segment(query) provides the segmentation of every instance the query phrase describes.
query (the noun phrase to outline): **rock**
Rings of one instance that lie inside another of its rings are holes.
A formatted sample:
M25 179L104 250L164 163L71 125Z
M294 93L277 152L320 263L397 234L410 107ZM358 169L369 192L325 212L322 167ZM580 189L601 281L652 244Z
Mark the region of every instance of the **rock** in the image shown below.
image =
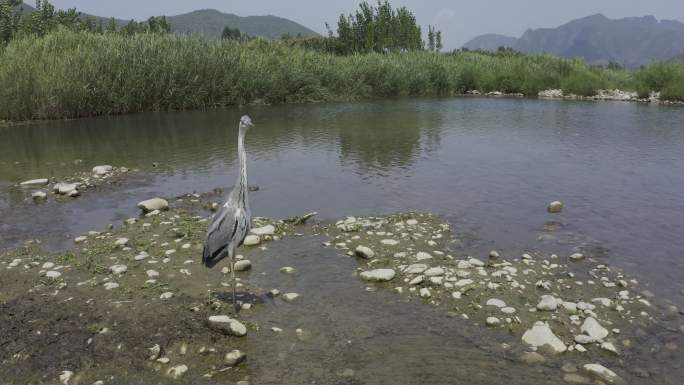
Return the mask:
M165 292L161 294L160 297L161 300L167 300L172 298L174 294L171 292Z
M516 313L516 309L512 307L504 307L500 310L505 314L512 314Z
M127 270L127 266L122 264L118 264L110 267L109 269L112 274L119 275L125 273Z
M101 166L96 166L92 168L92 173L99 176L102 176L112 172L113 168L111 165L99 165Z
M500 258L500 254L495 250L491 250L489 254L489 258L494 259L498 259Z
M410 219L406 221L406 224L409 226L414 226L418 224L418 221L414 219Z
M33 193L32 194L32 199L38 201L47 199L47 194L43 191L37 191Z
M471 279L462 279L453 283L453 285L457 287L461 287L473 284L475 282Z
M617 349L614 345L613 343L608 342L604 342L599 346L603 349L611 352L615 354L619 354L618 350Z
M500 324L500 320L496 317L487 317L485 323L486 321L486 325L492 327L497 326Z
M259 236L267 236L265 235L271 236L275 234L276 228L272 225L267 225L265 226L251 229L249 233Z
M486 302L487 307L488 306L493 306L498 308L502 308L506 307L506 303L502 300L494 298L490 299Z
M393 269L375 269L377 270L365 271L360 274L361 278L367 281L374 282L384 282L391 281L395 277L396 273Z
M260 244L261 243L261 239L259 236L255 235L248 235L245 239L243 243L246 246L256 246Z
M520 359L525 363L530 364L540 364L545 362L546 361L545 357L540 354L536 352L526 352L521 355Z
M68 385L70 381L74 374L74 372L66 370L59 375L60 384L61 383L64 385Z
M523 334L522 339L524 342L532 346L537 347L548 346L556 353L561 353L566 351L567 349L566 345L553 333L547 322L537 321L532 328L528 330Z
M82 243L86 241L87 239L87 237L85 236L80 236L74 239L74 243Z
M287 293L282 295L282 299L287 302L291 302L297 299L300 295L296 293Z
M429 298L431 297L431 293L429 289L427 288L421 288L419 293L421 298Z
M410 286L413 286L421 284L424 280L424 276L423 275L419 275L412 279L409 283Z
M578 261L582 260L586 257L582 254L581 253L577 253L570 255L570 257L569 257L571 260Z
M599 364L585 364L582 368L588 373L593 375L605 381L609 384L614 384L618 382L621 382L619 378L616 373L605 367Z
M52 279L56 279L60 277L61 275L61 273L57 271L49 271L44 275L48 278Z
M383 239L382 241L381 239L381 244L388 246L395 246L399 244L400 242L396 240L392 239Z
M56 265L52 262L46 262L42 265L42 269L50 269L54 267Z
M119 238L115 241L114 245L117 247L123 247L127 245L129 241L127 238Z
M432 259L432 255L426 252L421 252L423 251L416 253L416 259L417 261L421 261L429 259Z
M574 339L578 344L588 344L594 342L594 339L591 337L587 335L580 334L580 335L575 336Z
M431 277L440 276L444 275L445 272L443 268L439 267L434 267L426 270L425 270L423 274L426 276Z
M137 206L141 209L146 213L152 212L156 210L160 211L167 210L169 206L169 202L164 199L158 198L151 199L139 202Z
M159 358L161 354L161 348L159 344L156 344L147 350L151 351L150 352L150 356L148 356L148 360L152 360L153 361Z
M73 183L56 183L54 187L54 192L55 192L61 195L67 195L78 188L78 185Z
M102 286L108 291L113 290L119 288L120 285L118 283L112 282L107 282Z
M282 267L280 270L281 273L288 274L294 274L296 270L294 268L290 267Z
M208 320L211 327L224 333L230 335L241 337L247 334L247 330L245 326L240 322L225 315L220 315L216 316L210 316Z
M562 304L563 308L571 314L575 314L577 311L577 304L573 302L563 302Z
M355 255L358 257L366 259L370 259L374 257L375 253L369 248L365 246L360 245L356 247L355 251Z
M540 302L536 306L538 310L547 311L553 311L557 310L558 302L553 296L549 295L542 295L541 298Z
M170 377L174 379L178 379L180 378L187 372L188 368L186 365L178 365L168 369L167 373Z
M563 205L560 201L554 201L549 204L548 209L547 209L549 213L559 213L562 211Z
M237 272L241 272L245 271L250 270L252 265L250 260L240 260L235 263L235 271Z
M603 339L607 337L609 333L609 331L601 326L593 317L587 317L583 323L580 329L581 331L593 339L593 341L598 341Z
M49 182L49 180L45 178L40 178L42 179L38 179L28 180L20 183L21 188L22 187L29 187L46 186Z
M428 269L428 266L424 264L412 264L407 267L404 271L404 273L409 274L420 274L424 272L424 271Z
M77 197L81 194L80 193L78 190L74 189L75 190L72 190L66 195L73 198L73 197Z
M232 350L232 351L226 354L224 360L225 363L229 366L234 366L239 364L245 360L246 358L246 354L239 350Z

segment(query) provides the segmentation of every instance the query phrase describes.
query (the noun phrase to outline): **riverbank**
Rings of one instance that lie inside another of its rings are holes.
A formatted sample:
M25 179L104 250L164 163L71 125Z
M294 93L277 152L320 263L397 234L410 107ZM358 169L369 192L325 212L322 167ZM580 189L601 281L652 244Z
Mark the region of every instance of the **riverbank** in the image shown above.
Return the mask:
M14 40L0 52L0 120L17 121L40 119L58 119L152 111L202 109L232 105L297 103L352 100L398 96L460 95L472 90L536 96L541 90L556 89L580 96L593 96L601 89L623 89L636 91L641 98L653 91L661 93L661 100L684 101L684 87L681 83L684 65L672 64L656 64L636 72L591 67L580 61L562 59L546 55L492 54L469 52L446 54L423 52L337 56L261 40L240 43L170 35L138 34L133 36L105 35L60 30L42 38L27 37Z
M380 367L416 366L414 351L429 357L434 369L417 373L424 383L437 383L487 367L490 374L505 372L519 383L588 383L599 380L609 383L667 384L680 369L664 364L679 357L682 336L680 311L641 289L638 280L588 254L548 256L532 250L521 256L508 255L501 250L475 257L449 250L457 234L448 223L429 213L408 213L366 218L348 217L334 223L307 223L303 217L279 220L256 217L252 236L240 252L237 276L240 313L231 312L228 268L205 270L198 261L211 209L221 198L217 192L168 198L168 207L145 211L108 229L93 229L73 239L73 246L59 253L42 250L39 243L29 241L22 247L0 254L0 327L0 346L6 359L0 363L3 380L13 383L32 381L92 384L144 383L173 380L197 383L288 383L345 381L384 384L378 367L357 357L392 352ZM460 355L442 355L433 335L446 347L459 348ZM409 345L402 348L402 334L414 333ZM491 383L491 377L480 376L471 383Z

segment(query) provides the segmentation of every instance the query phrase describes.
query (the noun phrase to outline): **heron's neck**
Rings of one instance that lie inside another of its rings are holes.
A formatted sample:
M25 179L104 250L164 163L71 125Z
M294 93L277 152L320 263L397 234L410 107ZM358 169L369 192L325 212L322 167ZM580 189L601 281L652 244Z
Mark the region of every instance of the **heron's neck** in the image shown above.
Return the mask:
M246 156L245 145L244 147L245 130L241 126L239 130L238 141L239 174L237 182L238 189L238 202L245 207L248 205L248 183L247 179Z

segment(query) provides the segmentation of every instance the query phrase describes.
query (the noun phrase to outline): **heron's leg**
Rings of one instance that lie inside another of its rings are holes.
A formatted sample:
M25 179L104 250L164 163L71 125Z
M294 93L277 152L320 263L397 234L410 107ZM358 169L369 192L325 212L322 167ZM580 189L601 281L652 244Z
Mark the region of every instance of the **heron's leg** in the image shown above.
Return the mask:
M231 276L232 294L233 310L237 313L236 288L235 265L235 247L231 246L229 249L229 255L231 267L230 268Z

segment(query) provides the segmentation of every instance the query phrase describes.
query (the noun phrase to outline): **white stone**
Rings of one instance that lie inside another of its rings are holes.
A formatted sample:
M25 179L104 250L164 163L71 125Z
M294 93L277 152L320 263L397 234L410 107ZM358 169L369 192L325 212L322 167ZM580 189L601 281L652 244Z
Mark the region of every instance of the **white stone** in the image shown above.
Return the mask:
M512 314L516 313L516 309L512 307L505 307L501 308L501 311L506 314Z
M296 293L287 293L282 295L282 299L287 302L291 302L297 299L300 295Z
M618 378L617 374L611 370L599 364L585 364L583 367L584 370L589 373L596 376L610 384L615 383Z
M224 359L225 363L229 366L233 366L237 365L242 362L246 359L246 354L239 350L233 350L225 355Z
M396 240L392 239L384 239L380 241L384 245L391 246L395 246L399 244L400 242Z
M261 239L259 236L255 235L248 235L245 239L243 243L246 246L255 246L260 244L261 243Z
M245 271L250 270L252 265L250 260L240 260L235 263L235 271L237 272L241 272Z
M577 261L582 260L585 258L583 254L579 253L575 253L575 254L570 255L569 259Z
M160 295L160 299L165 300L170 299L172 298L174 294L171 292L165 292Z
M562 211L563 205L560 201L554 201L549 204L548 209L547 209L549 213L559 213Z
M484 262L481 261L481 260L474 258L470 258L469 260L468 258L468 263L473 266L480 267L481 267L485 266Z
M188 368L186 365L178 365L168 369L167 373L170 377L174 379L178 379L180 378L187 372Z
M110 267L109 269L112 274L119 275L125 273L127 270L127 266L122 264L118 264Z
M78 186L78 184L70 183L56 183L54 187L54 191L59 194L62 195L69 195L72 191L77 190Z
M365 271L360 274L361 278L367 281L374 282L384 282L391 281L395 277L396 273L393 269L375 269L377 270Z
M24 187L43 186L47 185L49 182L49 180L45 178L40 178L42 179L38 179L28 180L20 183L20 186Z
M592 317L587 317L583 323L580 329L581 331L590 337L595 341L601 340L605 338L609 335L609 331L601 326L596 319Z
M573 302L563 302L562 304L563 308L571 314L575 314L577 311L577 304Z
M50 269L54 267L56 265L52 262L46 262L42 265L42 269Z
M275 234L276 230L276 228L272 225L267 225L265 226L251 229L249 233L259 236L271 236Z
M424 280L424 276L423 275L419 275L411 280L409 283L410 286L413 286L421 284Z
M47 278L54 279L56 279L60 277L61 275L61 273L57 271L47 271L47 273L45 274Z
M554 311L557 309L558 303L557 301L553 296L549 295L542 295L541 298L540 302L536 306L538 310L549 311Z
M219 315L217 316L210 316L208 320L210 325L214 328L218 329L228 334L240 337L247 334L247 330L245 326L240 322L225 315Z
M149 200L141 201L136 205L146 213L152 212L156 210L160 211L167 210L169 206L169 202L164 199L160 198L154 198Z
M487 317L486 320L486 325L491 327L499 325L501 321L496 317Z
M64 385L68 385L70 381L74 374L74 372L66 370L67 371L63 371L59 376L59 379L62 384Z
M47 194L43 191L37 191L32 193L32 199L37 200L43 200L47 198Z
M86 241L87 239L87 237L85 236L79 236L74 239L74 243L82 243Z
M428 269L428 266L424 264L412 264L407 267L404 271L404 273L409 274L420 274L424 272L424 271Z
M360 245L356 247L355 251L355 255L361 258L368 259L372 259L375 255L375 253L369 248L365 246Z
M431 293L429 289L427 288L421 288L419 292L420 296L420 297L425 298L429 298L431 297Z
M281 273L288 274L294 274L296 270L294 268L287 266L286 267L282 267L280 270Z
M127 238L119 238L115 241L114 245L117 247L123 247L127 245L129 241Z
M498 308L502 308L506 307L506 303L502 300L496 298L492 298L492 299L487 300L486 305L489 306L493 306Z
M474 283L475 282L471 279L462 279L455 282L454 281L454 286L461 287L469 285Z
M552 331L547 322L537 321L532 328L528 330L523 334L522 339L525 343L535 347L549 346L555 353L561 353L567 350L566 346Z
M432 257L429 253L420 251L416 255L416 260L419 261L430 259L432 259Z
M107 282L102 286L106 289L104 290L113 290L117 288L119 288L120 285L118 283L112 282Z
M425 270L423 274L426 276L431 277L440 276L444 275L445 272L443 268L439 267L434 267L426 270Z
M418 221L414 219L410 219L406 221L406 224L409 226L414 226L418 224Z
M110 165L99 165L101 166L96 166L92 168L92 173L96 175L101 176L111 172L114 168Z
M617 349L613 343L609 342L604 342L599 346L603 349L611 352L615 354L619 354Z

